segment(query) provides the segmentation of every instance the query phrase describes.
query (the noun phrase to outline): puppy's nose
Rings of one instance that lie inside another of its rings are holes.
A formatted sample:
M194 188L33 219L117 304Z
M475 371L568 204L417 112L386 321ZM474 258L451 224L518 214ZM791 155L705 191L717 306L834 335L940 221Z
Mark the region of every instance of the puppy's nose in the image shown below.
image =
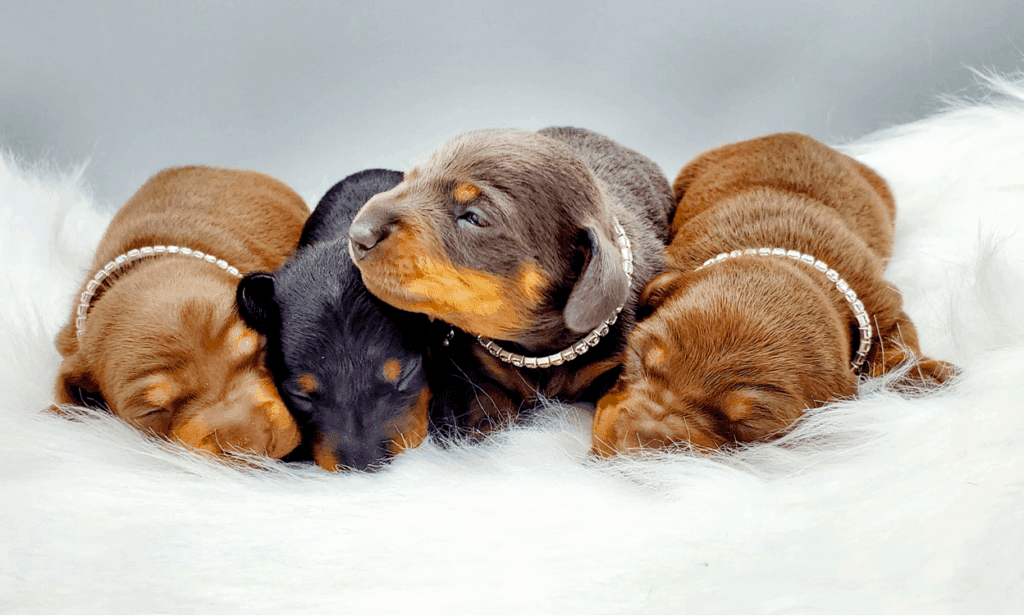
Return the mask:
M354 255L360 260L387 235L387 225L373 225L357 221L352 224L349 230L349 239Z
M333 471L347 469L363 471L375 470L389 459L384 440L363 438L358 436L352 437L336 433L329 432L318 434L312 448L314 461L325 470Z
M393 207L392 201L377 195L365 204L354 218L348 232L351 249L356 260L361 260L376 246L383 242L396 227L400 221L400 217Z

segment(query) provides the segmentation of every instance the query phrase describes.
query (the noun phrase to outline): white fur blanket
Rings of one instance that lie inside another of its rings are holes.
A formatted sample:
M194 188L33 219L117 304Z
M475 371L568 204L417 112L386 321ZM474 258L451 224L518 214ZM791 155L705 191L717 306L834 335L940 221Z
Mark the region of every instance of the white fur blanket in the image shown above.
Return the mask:
M270 463L264 471L231 469L146 438L111 418L91 413L76 422L46 414L58 358L52 342L109 216L95 213L81 179L4 160L0 166L0 400L0 612L602 612L1019 612L1024 610L1024 210L1024 83L996 82L990 98L843 148L881 173L894 188L899 208L896 245L887 277L902 290L926 353L962 366L962 378L940 393L908 400L876 381L863 384L861 399L816 410L787 439L725 456L674 455L603 462L588 458L589 416L585 411L552 409L538 420L477 445L445 450L428 443L376 474L330 474L314 468Z

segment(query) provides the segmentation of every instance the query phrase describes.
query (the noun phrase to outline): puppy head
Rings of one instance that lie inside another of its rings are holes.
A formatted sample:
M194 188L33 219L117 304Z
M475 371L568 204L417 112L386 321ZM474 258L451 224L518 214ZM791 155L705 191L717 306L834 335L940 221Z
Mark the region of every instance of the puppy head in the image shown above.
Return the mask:
M218 454L249 452L281 458L297 446L300 439L298 426L278 396L273 380L263 361L264 340L240 319L232 303L234 279L228 274L200 263L187 263L168 257L137 265L102 294L91 307L82 340L77 340L73 322L59 335L58 347L64 357L57 379L56 398L59 403L102 405L137 428L182 442L198 450Z
M347 239L308 246L274 275L260 273L247 275L237 287L238 312L255 329L268 337L268 363L286 402L303 425L303 435L311 443L315 462L330 471L343 467L363 470L422 442L427 432L430 396L422 363L429 320L422 315L402 312L385 304L367 292L347 254Z
M511 130L490 130L467 133L448 142L425 164L407 173L400 185L371 199L360 211L349 230L350 251L368 289L380 299L405 310L428 314L475 334L531 345L549 343L552 331L586 332L601 324L626 297L627 280L614 239L615 233L609 201L593 173L568 147L558 141L534 133Z
M658 277L645 290L645 299L653 306L652 314L632 331L623 360L623 374L616 386L599 401L592 432L594 452L604 455L635 449L690 445L702 450L779 436L808 408L856 393L856 380L850 365L849 330L820 290L792 264L783 264L783 271L753 258L715 265L698 273L673 271Z

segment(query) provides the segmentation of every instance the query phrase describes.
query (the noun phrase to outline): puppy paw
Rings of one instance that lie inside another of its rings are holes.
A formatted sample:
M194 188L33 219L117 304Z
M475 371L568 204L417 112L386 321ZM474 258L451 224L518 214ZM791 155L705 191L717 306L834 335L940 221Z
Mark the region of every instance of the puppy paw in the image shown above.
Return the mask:
M932 388L940 386L958 374L960 370L954 365L947 362L930 358L922 355L901 381L910 384Z
M960 369L953 364L925 356L919 356L912 351L901 349L896 349L883 353L882 361L872 365L869 374L873 377L881 376L887 373L899 370L910 363L909 369L893 384L894 388L902 392L911 393L925 389L933 389L939 387L960 373Z

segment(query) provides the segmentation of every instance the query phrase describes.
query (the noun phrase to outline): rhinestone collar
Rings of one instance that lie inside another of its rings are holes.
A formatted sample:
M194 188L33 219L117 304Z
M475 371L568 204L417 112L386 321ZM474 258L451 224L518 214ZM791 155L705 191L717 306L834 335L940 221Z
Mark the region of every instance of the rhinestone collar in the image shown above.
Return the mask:
M582 339L562 351L543 357L529 357L507 351L493 341L483 336L477 336L479 343L493 356L504 362L518 367L535 368L547 368L553 366L559 366L582 355L598 344L602 337L608 334L625 304L624 302L616 308L614 314L603 322ZM616 233L616 243L619 248L623 261L623 268L627 276L627 290L632 287L633 259L630 241L619 221L613 217L613 222Z
M855 372L861 369L871 348L872 327L870 323L871 319L857 295L845 280L825 263L810 255L793 250L788 250L780 248L759 248L755 249L736 250L728 253L722 253L702 264L696 271L731 258L743 256L772 256L789 258L807 264L825 276L834 285L850 306L856 318L860 332L860 344L856 355L851 363L851 367Z
M223 260L211 255L185 247L181 247L173 246L149 246L131 250L126 253L117 256L94 275L87 285L85 290L80 297L80 302L77 308L76 329L77 336L80 342L84 331L87 316L94 295L104 281L116 271L122 270L140 260L147 258L165 255L180 255L201 260L216 266L236 277L241 277L240 271Z

